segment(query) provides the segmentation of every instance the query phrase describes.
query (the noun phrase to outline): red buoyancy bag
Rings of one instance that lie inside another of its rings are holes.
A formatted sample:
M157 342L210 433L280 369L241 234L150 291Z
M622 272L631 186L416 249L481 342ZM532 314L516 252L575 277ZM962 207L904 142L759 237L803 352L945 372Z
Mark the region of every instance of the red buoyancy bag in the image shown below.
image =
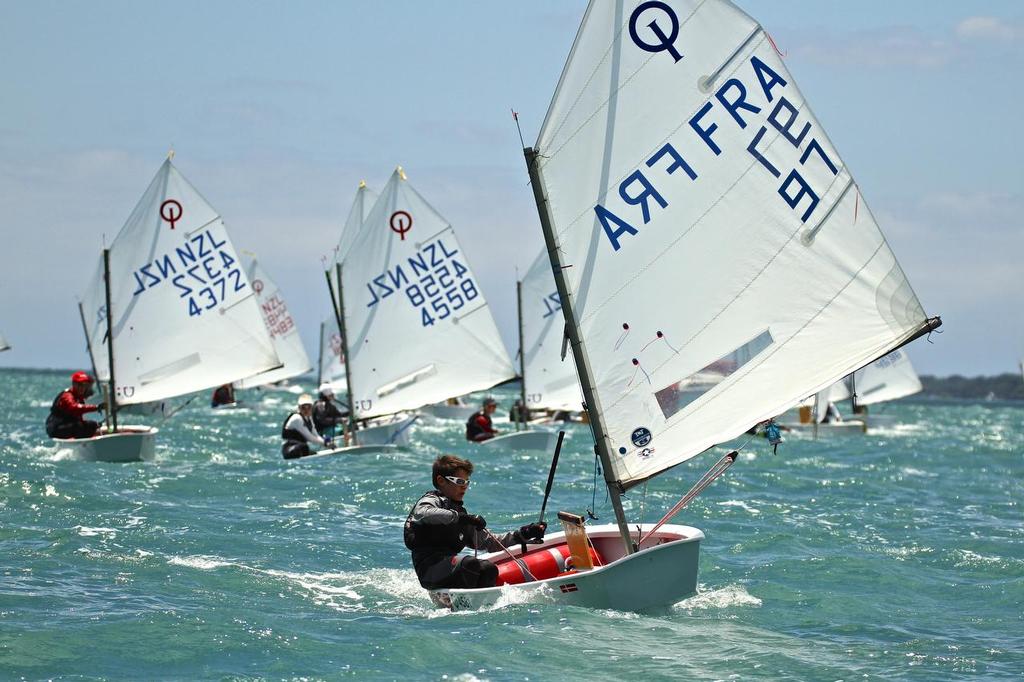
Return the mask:
M517 562L508 557L498 564L499 573L497 581L498 586L509 584L518 584L526 582L527 578L521 569L520 562L524 564L536 580L543 580L556 577L564 572L573 570L569 559L570 551L566 543L557 546L533 551L519 557ZM599 567L603 563L591 546L589 550L594 565Z

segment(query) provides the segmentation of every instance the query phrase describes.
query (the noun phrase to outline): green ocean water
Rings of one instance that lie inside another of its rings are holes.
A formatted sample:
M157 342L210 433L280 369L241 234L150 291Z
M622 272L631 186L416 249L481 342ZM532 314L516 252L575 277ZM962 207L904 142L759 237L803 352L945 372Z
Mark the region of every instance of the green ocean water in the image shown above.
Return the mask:
M789 437L774 457L762 440L748 443L734 467L676 519L704 530L698 595L654 616L542 604L512 604L481 612L452 614L434 609L414 578L400 527L411 503L429 487L429 463L442 452L467 456L478 465L466 503L497 529L521 525L538 513L549 462L548 456L472 450L457 422L419 423L411 452L395 456L287 462L280 459L278 432L293 395L242 391L248 408L217 413L198 400L161 426L155 462L122 465L89 463L64 458L45 437L42 424L53 396L64 386L66 372L0 371L0 679L439 679L486 680L613 679L1019 679L1024 667L1024 405L900 403L880 409L899 423L861 437ZM601 485L594 494L592 442L585 427L571 426L549 508L583 512L595 500L601 523L613 520ZM716 458L709 453L669 472L625 498L630 519L655 521ZM515 388L496 390L507 409Z

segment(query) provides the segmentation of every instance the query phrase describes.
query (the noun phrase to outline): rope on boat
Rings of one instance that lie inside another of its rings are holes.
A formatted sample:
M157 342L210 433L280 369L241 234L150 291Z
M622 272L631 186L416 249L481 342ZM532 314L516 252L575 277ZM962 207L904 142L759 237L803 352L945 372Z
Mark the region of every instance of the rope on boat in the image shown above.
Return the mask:
M639 539L637 544L640 545L644 539L651 537L656 531L674 516L729 468L735 461L738 455L738 451L733 451L727 454L712 466L697 482L655 525L646 535Z
M409 422L398 429L392 434L388 441L388 444L394 444L394 442L400 435L414 424L418 419L420 415L416 413Z
M175 409L165 415L158 425L160 428L169 419L189 405L199 394L196 394L191 397L181 405Z
M512 554L510 550L502 544L494 534L486 528L482 528L483 532L487 534L510 558L520 569L524 577L531 582L537 581L537 578L532 574L524 561Z

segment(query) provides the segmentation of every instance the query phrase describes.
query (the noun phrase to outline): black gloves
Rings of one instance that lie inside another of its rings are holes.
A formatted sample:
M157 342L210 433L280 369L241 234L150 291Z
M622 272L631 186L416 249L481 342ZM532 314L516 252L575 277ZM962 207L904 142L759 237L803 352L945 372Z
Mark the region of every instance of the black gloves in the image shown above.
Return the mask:
M460 513L458 517L458 522L460 526L470 526L476 529L482 529L486 527L486 521L482 516L471 514Z
M518 532L522 541L535 540L543 540L547 525L546 523L531 523L521 527Z

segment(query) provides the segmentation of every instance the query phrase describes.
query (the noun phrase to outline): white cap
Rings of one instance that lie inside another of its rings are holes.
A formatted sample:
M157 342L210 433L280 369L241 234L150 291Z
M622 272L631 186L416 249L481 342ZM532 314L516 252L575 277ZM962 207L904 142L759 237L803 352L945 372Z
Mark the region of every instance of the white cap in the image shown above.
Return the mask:
M309 394L302 394L298 399L297 405L300 407L306 405L313 406L314 402L312 398Z
M334 390L330 384L325 383L320 385L319 390L320 394L333 397L334 395Z

